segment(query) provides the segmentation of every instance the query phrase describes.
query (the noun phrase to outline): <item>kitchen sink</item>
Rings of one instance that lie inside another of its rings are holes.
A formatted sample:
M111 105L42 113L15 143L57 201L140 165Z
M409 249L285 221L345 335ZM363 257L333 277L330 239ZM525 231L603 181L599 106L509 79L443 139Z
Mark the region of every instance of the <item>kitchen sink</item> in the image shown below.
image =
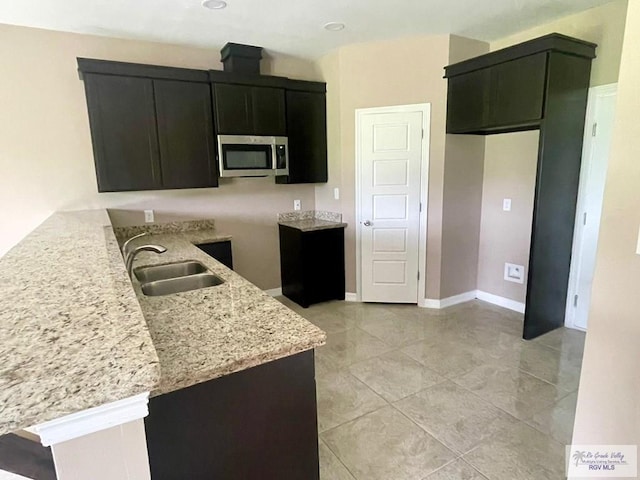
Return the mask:
M141 285L142 292L148 296L160 296L200 289L219 285L225 282L222 278L210 273L198 273L180 277L170 278L148 282Z
M179 262L161 265L156 265L136 268L134 271L136 278L142 283L146 283L161 280L170 279L200 274L207 272L207 268L202 263L195 261L186 261L182 262Z

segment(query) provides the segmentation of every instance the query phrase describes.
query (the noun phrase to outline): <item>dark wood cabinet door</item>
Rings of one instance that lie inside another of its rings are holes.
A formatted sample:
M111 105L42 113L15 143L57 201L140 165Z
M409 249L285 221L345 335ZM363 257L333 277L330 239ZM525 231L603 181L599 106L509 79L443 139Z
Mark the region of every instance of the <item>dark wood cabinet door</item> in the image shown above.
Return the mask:
M153 87L152 80L142 78L95 74L85 74L84 78L86 91L99 192L159 189L162 184L156 127Z
M252 87L240 85L222 84L215 84L214 86L216 129L218 134L231 135L248 135L253 134L253 114Z
M277 177L277 183L313 183L328 182L327 161L326 95L323 93L295 91L286 91L287 129L289 153L289 176Z
M492 67L493 100L491 104L491 113L490 126L516 126L538 121L542 118L542 112L545 90L546 69L547 53L537 54L502 63Z
M491 73L490 69L483 69L450 78L448 84L447 127L447 133L469 132L481 129L487 125L491 92L490 81Z
M233 258L231 241L223 241L219 242L200 244L196 245L196 247L223 264L233 271Z
M162 187L167 188L193 188L218 186L215 164L215 151L210 88L209 84L191 82L164 80L154 80L154 87L162 178Z
M252 87L252 115L253 127L252 134L256 135L273 136L287 136L287 130L285 108L285 93L283 89L266 87Z

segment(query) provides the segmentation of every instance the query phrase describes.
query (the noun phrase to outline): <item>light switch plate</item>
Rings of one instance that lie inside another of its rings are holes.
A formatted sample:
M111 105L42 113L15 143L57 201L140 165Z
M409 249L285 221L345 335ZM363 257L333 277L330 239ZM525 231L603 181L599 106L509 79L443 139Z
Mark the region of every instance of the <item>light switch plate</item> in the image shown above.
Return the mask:
M144 210L145 220L146 223L153 223L154 221L154 211L152 210Z
M294 210L297 211L301 210L301 201L299 200L294 200Z
M339 189L337 186L335 189L334 187L334 199L337 200L340 198L340 194Z
M524 270L525 272L524 266L509 263L505 263L504 272L504 279L511 282L523 284L524 282Z
M511 211L511 200L510 198L507 198L503 199L503 211Z

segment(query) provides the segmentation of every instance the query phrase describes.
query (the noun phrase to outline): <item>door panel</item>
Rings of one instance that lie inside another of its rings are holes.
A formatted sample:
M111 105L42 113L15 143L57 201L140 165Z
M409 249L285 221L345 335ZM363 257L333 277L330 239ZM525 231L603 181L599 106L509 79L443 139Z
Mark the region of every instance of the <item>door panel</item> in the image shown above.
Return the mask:
M154 89L156 102L158 133L164 188L189 188L217 186L217 176L215 166L214 138L211 105L210 88L208 84L165 80L154 80Z
M422 131L423 113L418 112L378 113L365 114L360 117L359 132L360 136L361 220L361 299L366 302L417 303L419 218L422 148Z
M285 117L286 119L285 106L285 93L283 89L266 87L252 87L252 106L254 133L255 135L274 136L287 136Z
M161 179L152 81L148 79L121 76L93 74L84 75L98 183L99 192L161 189Z
M215 84L214 89L215 103L216 129L218 134L235 135L246 135L253 134L253 123L252 104L251 87L239 85L221 84Z

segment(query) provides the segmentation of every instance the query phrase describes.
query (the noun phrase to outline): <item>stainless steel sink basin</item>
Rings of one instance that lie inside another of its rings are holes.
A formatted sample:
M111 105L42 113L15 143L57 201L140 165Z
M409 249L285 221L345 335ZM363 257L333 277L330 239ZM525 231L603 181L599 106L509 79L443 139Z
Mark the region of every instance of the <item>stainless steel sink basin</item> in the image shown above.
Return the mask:
M221 278L210 273L202 273L191 275L154 281L142 284L141 287L143 293L148 296L160 296L200 289L219 285L225 282Z
M160 280L189 276L207 272L207 268L202 263L195 261L187 261L185 262L179 262L161 265L156 265L136 268L134 271L136 278L142 283L152 282Z

